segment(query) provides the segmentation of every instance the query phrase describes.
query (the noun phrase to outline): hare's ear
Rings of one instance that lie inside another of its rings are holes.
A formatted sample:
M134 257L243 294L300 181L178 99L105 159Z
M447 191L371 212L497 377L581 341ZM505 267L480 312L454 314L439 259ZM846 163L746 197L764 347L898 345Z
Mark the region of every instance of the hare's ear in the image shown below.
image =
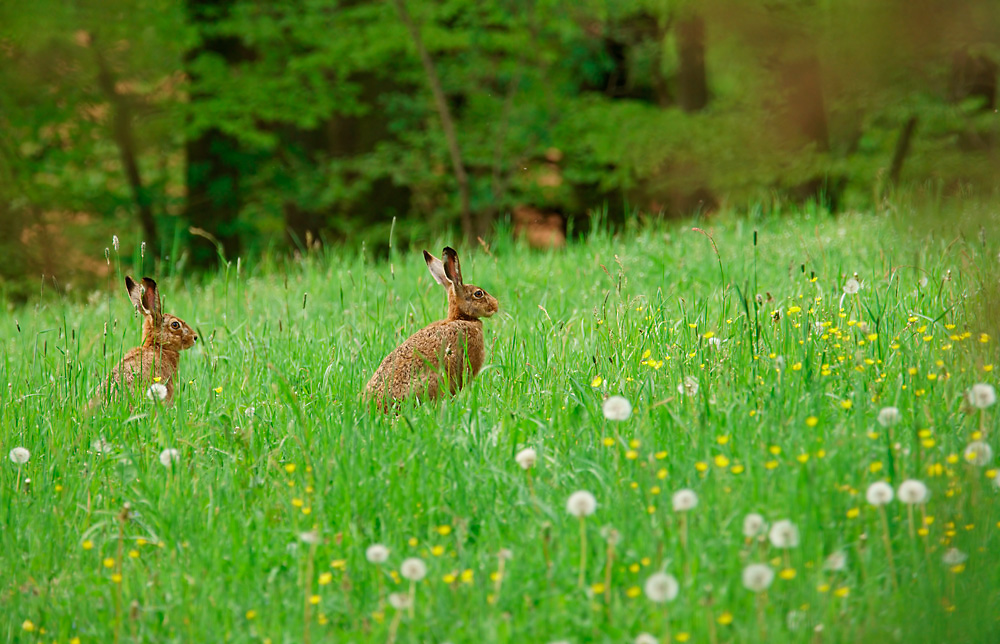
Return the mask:
M425 261L429 271L437 283L447 288L451 286L451 280L447 277L444 265L441 260L435 257L425 250L423 252Z
M160 304L160 300L157 286L154 280L145 276L142 280L142 302L146 313L155 317L161 316Z
M463 283L459 261L457 253L452 247L445 247L443 251L444 259L444 271L449 280L456 285L461 286Z
M136 307L144 314L150 314L143 300L143 287L130 276L125 276L125 284L127 292L132 303Z

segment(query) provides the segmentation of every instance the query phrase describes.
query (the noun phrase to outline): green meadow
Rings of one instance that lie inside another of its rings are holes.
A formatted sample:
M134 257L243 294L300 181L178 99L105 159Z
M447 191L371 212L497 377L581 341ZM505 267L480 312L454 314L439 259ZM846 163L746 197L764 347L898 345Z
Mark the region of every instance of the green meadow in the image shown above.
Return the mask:
M730 216L676 223L631 220L615 233L599 225L558 253L533 251L502 233L487 246L465 247L442 237L427 249L457 246L465 279L499 298L501 312L484 322L487 350L484 371L456 397L381 414L358 395L384 355L410 334L445 314L445 293L428 274L419 248L393 248L386 257L363 247L337 246L287 259L270 255L226 264L212 275L189 278L175 264L155 264L165 309L195 327L200 342L182 355L174 406L143 397L87 411L89 397L123 353L140 342L141 326L121 283L145 257L110 250L107 288L72 302L48 290L0 318L0 449L0 640L16 642L710 642L1000 642L1000 508L997 503L998 408L990 399L1000 366L1000 219L993 210L930 219L908 214Z

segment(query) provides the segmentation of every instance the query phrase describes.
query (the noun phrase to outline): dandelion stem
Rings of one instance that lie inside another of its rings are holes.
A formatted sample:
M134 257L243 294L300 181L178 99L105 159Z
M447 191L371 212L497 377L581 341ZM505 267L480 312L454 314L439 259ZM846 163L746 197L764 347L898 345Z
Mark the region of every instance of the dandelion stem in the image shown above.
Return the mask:
M582 589L584 587L585 579L586 557L586 538L585 517L580 515L580 526L581 548L580 567L579 574L578 587Z
M612 570L615 553L613 540L609 538L607 544L607 551L604 584L604 598L609 617L610 617L611 599L611 584Z
M415 597L416 581L411 579L409 594L409 607L408 612L410 619L413 619L415 614Z
M310 631L312 608L311 600L312 592L312 581L314 565L314 558L317 544L311 544L307 558L304 585L304 600L303 643L309 644L311 638Z
M913 504L907 504L908 521L909 533L911 540L915 539L914 518Z
M767 595L766 590L757 594L756 603L756 609L759 632L760 632L760 638L762 642L767 642L766 628L764 616L764 610L767 599Z
M894 561L887 517L884 504L878 506L883 529L883 537L887 555L889 567L889 571L892 584L894 590L898 592L898 586Z
M664 604L664 618L663 635L661 641L664 644L668 644L671 642L670 621L669 611L665 602Z
M402 614L401 610L396 610L395 614L391 623L390 624L389 632L387 642L387 644L394 644Z

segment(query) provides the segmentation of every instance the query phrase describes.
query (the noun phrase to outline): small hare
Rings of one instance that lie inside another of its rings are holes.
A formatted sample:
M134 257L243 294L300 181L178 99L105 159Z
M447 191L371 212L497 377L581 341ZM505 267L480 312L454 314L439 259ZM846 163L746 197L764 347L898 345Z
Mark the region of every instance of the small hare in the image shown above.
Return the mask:
M129 350L112 372L107 381L99 387L95 401L115 399L125 390L135 391L136 381L145 390L148 397L162 400L168 404L172 401L174 390L173 376L177 369L181 350L190 348L198 338L190 326L182 320L172 315L162 313L158 288L154 280L145 276L139 284L130 276L126 276L125 285L131 301L144 316L142 345Z
M449 247L443 249L444 262L424 250L424 259L433 278L447 290L448 313L445 319L433 323L415 333L385 357L365 387L366 395L373 398L380 409L387 412L391 404L414 394L419 399L434 399L440 394L442 377L446 378L450 393L455 393L481 370L485 357L485 347L481 318L488 318L498 311L498 301L479 287L464 284L456 251Z

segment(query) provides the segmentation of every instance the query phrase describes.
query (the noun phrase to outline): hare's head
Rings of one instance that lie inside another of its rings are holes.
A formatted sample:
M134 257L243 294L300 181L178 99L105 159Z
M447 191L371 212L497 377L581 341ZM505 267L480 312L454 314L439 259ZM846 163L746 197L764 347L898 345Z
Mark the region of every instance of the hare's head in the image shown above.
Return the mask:
M189 325L176 316L161 313L160 297L155 281L145 276L140 283L135 282L131 276L126 276L125 283L127 291L132 302L145 317L143 327L143 341L145 346L159 347L175 351L179 351L192 347L198 336Z
M459 260L456 251L450 247L445 247L443 251L444 262L424 250L424 257L429 271L437 282L448 289L449 319L469 319L488 318L498 311L499 306L497 299L478 286L463 284Z

